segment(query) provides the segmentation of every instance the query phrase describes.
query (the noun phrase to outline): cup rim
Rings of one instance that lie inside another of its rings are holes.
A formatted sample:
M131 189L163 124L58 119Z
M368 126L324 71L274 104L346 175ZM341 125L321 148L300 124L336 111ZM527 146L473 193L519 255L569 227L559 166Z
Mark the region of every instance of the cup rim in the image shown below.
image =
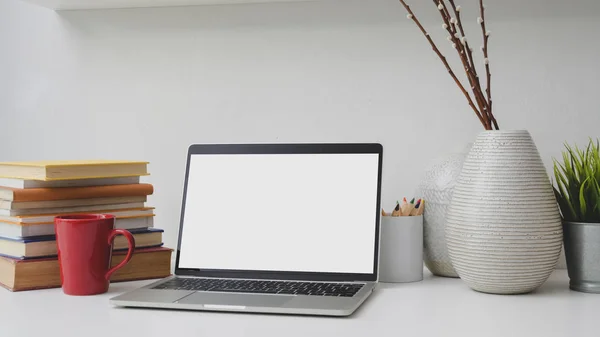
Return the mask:
M415 215L413 216L381 216L381 219L391 219L400 221L405 220L409 220L406 218L421 219L423 218L423 215Z
M69 214L67 215L56 216L54 220L59 220L63 222L74 222L94 220L108 220L113 219L116 217L114 215L110 214Z

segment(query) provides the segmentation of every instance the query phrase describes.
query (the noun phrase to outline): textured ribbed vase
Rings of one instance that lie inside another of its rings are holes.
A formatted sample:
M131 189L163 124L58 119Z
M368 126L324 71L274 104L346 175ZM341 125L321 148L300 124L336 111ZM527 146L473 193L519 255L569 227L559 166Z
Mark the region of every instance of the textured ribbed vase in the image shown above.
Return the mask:
M418 188L418 195L426 200L426 205L423 219L424 247L424 264L434 275L446 277L458 277L453 267L449 256L445 237L446 215L447 208L450 202L455 185L462 168L469 147L461 153L455 153L438 160L425 171L424 177Z
M561 219L550 181L535 144L528 131L485 131L479 134L464 163L447 212L446 240L451 261L460 278L476 291L498 294L518 294L531 292L543 284L555 268L562 246L562 232Z

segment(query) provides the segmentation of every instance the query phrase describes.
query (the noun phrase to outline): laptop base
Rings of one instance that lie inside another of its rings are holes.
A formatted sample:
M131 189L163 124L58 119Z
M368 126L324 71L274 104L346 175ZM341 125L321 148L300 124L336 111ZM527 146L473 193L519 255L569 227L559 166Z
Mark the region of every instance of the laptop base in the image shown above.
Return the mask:
M230 293L178 290L150 289L173 278L171 277L150 284L141 288L124 293L110 299L110 303L115 306L128 307L151 308L188 310L201 311L266 313L279 314L313 315L326 316L350 316L372 294L376 284L368 281L354 297L339 297L296 295L262 294Z

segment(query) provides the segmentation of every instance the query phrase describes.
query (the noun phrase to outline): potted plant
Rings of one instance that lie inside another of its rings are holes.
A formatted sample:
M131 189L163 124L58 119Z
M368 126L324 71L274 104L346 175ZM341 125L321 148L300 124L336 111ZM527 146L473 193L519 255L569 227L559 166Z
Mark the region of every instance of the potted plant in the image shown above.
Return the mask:
M566 143L563 153L562 163L554 158L555 193L561 212L563 221L564 245L571 290L592 293L600 293L600 227L600 142L590 140L587 148L581 149L577 147L573 148Z

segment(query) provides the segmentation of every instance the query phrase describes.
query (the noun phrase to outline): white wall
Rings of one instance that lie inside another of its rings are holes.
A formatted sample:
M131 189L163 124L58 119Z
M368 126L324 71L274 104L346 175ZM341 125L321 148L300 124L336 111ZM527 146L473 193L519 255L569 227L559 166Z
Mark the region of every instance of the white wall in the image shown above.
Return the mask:
M359 0L185 8L90 11L56 13L14 0L0 0L0 160L103 158L141 159L151 161L149 181L155 185L156 194L150 198L150 204L157 207L156 227L166 228L166 244L175 247L187 145L192 143L217 142L383 142L385 149L383 203L388 207L404 195L412 194L429 160L465 146L482 128L441 64L396 0ZM598 33L600 29L600 5L594 1L547 1L488 0L488 24L493 33L490 47L496 115L502 128L530 130L549 169L552 156L559 156L564 141L583 143L589 137L599 137L600 116L597 97L600 80ZM432 4L420 0L416 9L446 52L450 53ZM473 41L479 38L472 0L463 2Z

